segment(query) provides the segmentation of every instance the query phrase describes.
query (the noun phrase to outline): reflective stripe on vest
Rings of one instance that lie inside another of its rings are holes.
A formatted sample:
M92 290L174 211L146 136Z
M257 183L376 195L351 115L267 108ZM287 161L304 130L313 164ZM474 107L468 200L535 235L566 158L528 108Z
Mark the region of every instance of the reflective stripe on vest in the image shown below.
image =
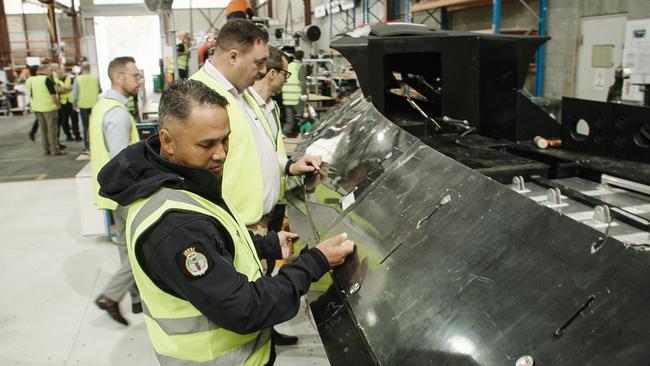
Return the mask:
M31 110L35 112L49 112L56 111L58 107L53 100L52 95L48 89L46 84L47 76L43 75L32 76L30 84L32 100L31 98Z
M123 104L116 100L107 98L103 98L96 103L91 112L89 127L89 142L93 182L94 188L95 202L98 208L114 210L118 206L115 202L99 195L99 184L97 180L98 173L111 158L111 155L105 141L103 128L105 114L113 108L126 108ZM138 132L133 117L131 117L131 127L129 141L132 144L139 141Z
M302 95L302 91L300 83L299 73L302 63L294 61L288 65L288 71L292 74L287 80L282 89L282 94L283 104L289 106L298 105L300 101L300 96Z
M200 81L227 99L229 103L227 107L231 130L228 157L225 162L223 171L222 194L227 199L240 216L245 224L253 224L258 222L263 214L264 193L263 188L263 179L256 142L246 112L241 109L239 101L216 80L208 74L202 68L189 78ZM264 115L256 102L250 106L261 121L265 120Z
M78 77L77 81L78 85L78 99L77 104L78 108L90 109L98 102L99 98L98 96L100 92L99 87L99 83L96 77L92 75L85 74Z
M238 334L222 328L213 323L189 302L165 292L156 285L142 269L135 254L140 236L156 225L165 214L171 211L191 211L214 218L221 224L231 237L235 251L233 263L236 270L247 277L250 282L262 277L262 269L253 243L246 228L238 218L217 205L191 192L162 188L150 197L140 200L129 206L126 229L128 252L135 280L141 295L146 326L161 365L165 366L188 365L261 366L268 362L271 350L270 329L246 334Z

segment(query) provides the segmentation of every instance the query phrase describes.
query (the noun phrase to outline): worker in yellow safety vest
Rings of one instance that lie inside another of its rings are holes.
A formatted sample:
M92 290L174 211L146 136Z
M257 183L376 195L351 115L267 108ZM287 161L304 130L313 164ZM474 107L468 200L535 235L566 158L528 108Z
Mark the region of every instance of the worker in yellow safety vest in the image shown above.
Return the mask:
M126 207L118 205L115 201L101 196L97 175L109 160L131 144L139 141L136 124L127 107L128 97L136 95L139 89L141 75L132 57L117 57L109 63L108 72L111 82L111 87L93 107L91 113L89 130L90 142L90 156L94 187L95 203L98 208L111 211L116 230L116 236L112 238L118 248L121 266L95 301L99 308L106 311L115 321L128 326L128 322L123 316L119 308L119 303L127 292L131 293L132 313L141 313L142 309L139 293L134 280L127 254L125 233L127 213Z
M285 82L290 75L287 69L288 61L286 55L281 51L274 47L269 47L269 56L266 63L266 73L264 77L256 80L254 85L248 89L248 92L255 102L263 112L270 137L273 144L280 163L281 167L285 166L288 159L285 149L281 127L279 108L272 96L280 92ZM268 215L268 229L274 231L280 231L283 223L285 209L284 190L286 183L286 176L282 176L281 182L279 188L279 201ZM269 265L268 272L272 272L272 265Z
M191 42L191 35L188 33L184 33L180 42L178 42L177 47L178 73L180 79L188 79L188 67L190 50ZM173 74L173 68L172 71Z
M56 90L55 84L52 78L52 71L49 64L41 64L38 69L38 75L30 78L29 85L31 96L31 109L36 115L41 130L43 147L45 155L64 155L67 153L61 149L58 138L59 123L58 118L59 99Z
M160 134L124 150L109 162L99 175L102 195L128 207L127 238L128 252L137 284L142 297L145 321L153 347L161 365L236 365L253 366L272 365L276 357L271 339L269 327L294 317L300 308L300 298L313 282L342 262L355 248L345 234L339 234L300 254L293 263L283 266L275 277L263 276L260 258L272 259L289 256L293 248L287 232L252 238L237 212L220 192L221 179L235 141L229 139L231 131L227 109L229 101L201 82L193 80L175 82L163 92L159 104Z
M284 135L289 136L295 133L297 119L296 116L302 116L305 108L305 103L308 99L307 92L306 68L302 61L305 53L301 50L297 50L294 55L294 60L288 66L289 77L282 89L282 98L285 111L285 116L286 120L283 129Z
M98 78L91 74L91 65L87 62L83 62L81 65L82 74L75 79L73 86L73 98L74 108L79 111L82 124L84 145L87 151L89 148L88 129L89 127L90 113L95 104L98 102L101 89Z
M66 141L80 141L82 140L79 129L78 116L73 104L73 87L74 77L65 73L65 66L52 63L52 67L55 68L53 77L59 97L60 102L59 115L59 123L60 129L66 134Z

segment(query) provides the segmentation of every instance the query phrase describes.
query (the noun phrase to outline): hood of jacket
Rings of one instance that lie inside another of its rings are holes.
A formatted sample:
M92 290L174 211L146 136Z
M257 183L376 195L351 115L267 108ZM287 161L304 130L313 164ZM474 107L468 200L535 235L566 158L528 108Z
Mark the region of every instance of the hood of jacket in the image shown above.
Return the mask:
M221 196L221 179L207 170L179 165L164 159L160 154L160 141L156 134L148 139L129 146L123 150L106 164L97 176L100 187L99 194L116 202L122 206L127 206L139 199L148 197L163 187L174 189L183 189L199 195L215 203L223 203Z

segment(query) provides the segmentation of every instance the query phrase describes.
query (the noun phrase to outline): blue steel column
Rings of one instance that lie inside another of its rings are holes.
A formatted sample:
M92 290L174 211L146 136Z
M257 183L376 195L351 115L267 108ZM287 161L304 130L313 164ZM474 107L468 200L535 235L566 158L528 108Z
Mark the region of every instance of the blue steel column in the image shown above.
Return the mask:
M399 6L399 0L394 0L394 20L398 20L400 19Z
M543 94L544 74L545 64L545 46L543 43L539 48L537 54L537 64L536 83L535 96L541 97ZM548 0L540 0L540 12L539 35L542 36L546 36L547 32L546 28L547 16L548 4Z
M493 33L495 34L499 34L500 32L501 10L501 0L493 0L492 26Z
M363 11L362 15L362 19L364 24L368 24L369 18L369 13L368 15L369 10L369 6L368 1L370 0L362 0L362 11Z
M405 21L410 23L411 21L412 23L412 17L410 9L411 1L409 0L405 0Z

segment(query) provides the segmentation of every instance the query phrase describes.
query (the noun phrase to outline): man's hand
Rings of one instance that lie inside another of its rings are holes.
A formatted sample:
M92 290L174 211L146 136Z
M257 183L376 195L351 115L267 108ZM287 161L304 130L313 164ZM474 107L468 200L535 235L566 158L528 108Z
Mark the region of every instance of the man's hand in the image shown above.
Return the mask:
M310 174L305 176L304 183L307 193L311 193L315 190L318 185L322 184L325 178L327 178L329 173L329 164L324 161L321 165L319 170L314 174Z
M330 268L334 268L344 263L347 256L353 252L354 248L354 242L347 240L347 233L343 233L319 243L316 247L318 249L325 255L328 261Z
M300 100L304 102L308 100L308 95L301 95L300 98Z
M303 175L317 171L319 171L322 163L322 160L320 156L304 156L294 163L290 165L289 170L290 174L296 176Z
M293 243L299 236L296 234L291 232L281 231L277 233L280 245L282 252L282 259L286 259L292 257L294 253L293 248Z

